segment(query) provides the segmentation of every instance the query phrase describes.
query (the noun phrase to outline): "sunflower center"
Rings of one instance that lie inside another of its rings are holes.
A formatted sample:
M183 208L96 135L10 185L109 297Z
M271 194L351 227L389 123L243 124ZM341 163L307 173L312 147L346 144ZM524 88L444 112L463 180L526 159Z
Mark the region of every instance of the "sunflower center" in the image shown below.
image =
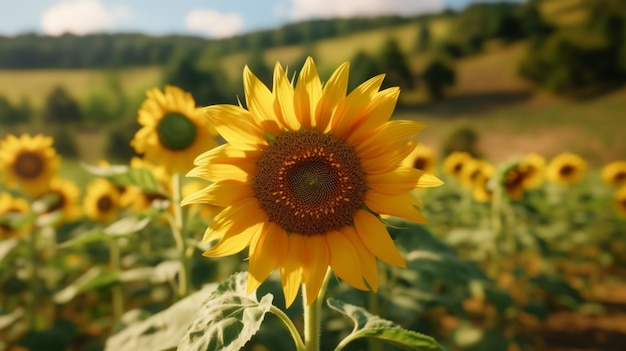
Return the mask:
M426 170L428 165L429 164L427 159L423 157L417 157L414 162L413 167L416 169L422 170Z
M526 176L526 173L524 169L517 168L508 172L505 183L506 188L510 191L512 191L521 187Z
M113 207L113 202L110 196L103 196L98 199L98 200L96 204L98 211L103 213L106 212L110 211Z
M32 179L38 177L44 170L44 161L40 155L36 153L28 151L22 151L16 158L13 167L14 172L22 179Z
M329 135L311 131L289 132L278 138L265 149L258 162L258 172L254 181L255 195L270 219L289 232L305 234L320 234L352 224L354 212L362 206L365 187L365 175L360 165L358 157L353 148Z
M626 181L626 171L619 171L621 172L617 172L614 177L614 182L619 183L623 182L621 181Z
M177 151L186 149L193 144L197 133L197 129L194 123L190 119L183 115L175 113L168 113L160 120L156 128L158 137L161 144L168 149Z
M566 177L572 175L575 171L575 167L571 165L565 165L561 167L559 171L560 175Z

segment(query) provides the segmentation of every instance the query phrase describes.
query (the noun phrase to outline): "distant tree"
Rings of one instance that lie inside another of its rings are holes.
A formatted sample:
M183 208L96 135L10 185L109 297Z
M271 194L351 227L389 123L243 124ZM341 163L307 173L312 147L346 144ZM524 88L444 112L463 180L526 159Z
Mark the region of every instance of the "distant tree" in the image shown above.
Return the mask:
M129 105L118 72L112 71L107 74L105 85L92 87L87 93L82 105L85 117L85 120L97 123L97 124L108 123L121 119L130 111L127 111Z
M265 61L264 56L262 51L258 50L253 50L248 56L246 63L250 70L264 83L268 86L271 86L273 74L273 70Z
M75 128L71 127L64 126L60 126L55 128L53 135L54 139L54 143L53 145L56 151L64 157L78 158L79 154L79 148L78 148L75 136Z
M415 52L422 52L426 51L430 48L431 42L431 35L429 25L429 23L425 21L420 21L418 25L418 29L416 38L415 47Z
M454 85L456 81L456 75L454 70L442 60L433 60L426 68L423 73L422 77L431 98L436 99L440 99L444 96L445 88Z
M25 123L29 123L32 118L33 111L27 99L22 99L20 103L16 107L5 97L0 95L0 124L9 125L13 125Z
M133 138L140 126L135 119L121 121L112 126L108 132L107 143L105 150L108 159L117 162L122 162L126 163L130 161L131 158L137 155L133 148L130 146L130 142Z
M405 55L401 50L398 41L394 38L389 37L385 42L378 57L378 63L381 70L386 73L385 86L398 86L402 88L410 89L414 89L414 78L406 59Z
M352 57L351 61L349 79L349 86L348 84L350 90L354 89L359 84L383 72L375 58L368 54L363 51L359 51Z
M444 157L455 151L464 151L479 159L481 155L478 146L480 138L477 132L472 128L468 126L460 126L450 132L448 135L443 138L442 145L442 156Z
M57 85L49 94L46 99L43 111L43 119L45 122L56 123L71 123L76 124L82 122L82 114L78 104L66 91L63 87Z

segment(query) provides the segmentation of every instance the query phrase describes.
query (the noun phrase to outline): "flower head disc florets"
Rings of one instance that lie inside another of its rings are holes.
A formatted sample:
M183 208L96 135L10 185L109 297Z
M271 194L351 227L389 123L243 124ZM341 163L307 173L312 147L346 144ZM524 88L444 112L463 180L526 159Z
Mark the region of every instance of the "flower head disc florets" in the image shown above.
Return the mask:
M230 255L249 247L248 291L253 292L274 269L279 269L287 306L291 304L304 283L307 304L314 301L320 289L326 271L330 267L335 275L359 289L376 291L378 287L377 259L401 267L406 265L378 214L398 216L417 222L427 221L417 210L422 204L410 194L413 189L440 185L441 181L421 170L400 164L417 145L415 136L424 126L414 121L389 121L399 94L398 87L379 91L384 76L377 76L365 82L346 96L349 64L344 63L331 75L326 84L322 85L313 60L308 57L294 85L278 63L275 68L272 92L246 67L244 71L244 86L247 106L217 105L206 107L203 111L227 143L206 152L195 159L195 168L187 175L207 179L211 185L186 197L182 204L205 203L224 208L215 217L205 232L204 242L219 241L203 254L210 257Z

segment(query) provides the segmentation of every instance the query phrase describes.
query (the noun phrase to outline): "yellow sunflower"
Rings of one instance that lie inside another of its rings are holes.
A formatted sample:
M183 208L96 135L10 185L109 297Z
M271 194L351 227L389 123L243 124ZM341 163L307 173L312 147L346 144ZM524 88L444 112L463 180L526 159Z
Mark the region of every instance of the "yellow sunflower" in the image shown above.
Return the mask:
M412 167L417 169L422 170L428 173L434 173L436 165L435 162L435 158L432 149L428 147L421 144L418 144L408 157L402 161L402 166L408 167Z
M480 182L482 178L482 174L485 169L492 166L486 161L472 158L466 160L463 164L462 168L458 176L462 183L464 185L469 188L473 188Z
M148 161L156 165L163 165L169 174L177 172L188 172L193 166L193 159L201 153L217 145L215 138L216 134L209 122L196 107L194 99L190 94L175 86L166 86L164 92L156 88L146 91L147 98L143 103L138 113L138 122L142 127L137 132L131 142L131 146Z
M614 207L617 212L618 213L623 216L626 216L626 186L622 186L619 190L617 190L614 196Z
M95 178L87 187L85 196L83 200L83 206L86 216L92 220L104 223L110 223L116 219L120 210L120 193L117 187L109 181L103 178Z
M82 214L82 210L78 203L80 195L80 189L75 183L69 180L57 177L51 180L49 189L39 198L50 197L52 201L49 205L46 213L51 213L57 211L61 211L62 215L62 221L69 222L78 219Z
M523 197L525 188L524 186L526 177L527 177L528 167L521 163L516 163L505 169L502 180L502 185L506 194L507 194L510 199L515 200L519 200Z
M525 170L525 175L523 181L523 187L527 189L533 189L539 187L543 182L545 169L546 165L546 161L544 157L536 153L529 153L521 160L521 164Z
M129 207L135 212L141 212L147 209L152 205L153 201L160 200L169 200L165 194L157 192L155 193L148 193L136 186L128 186L121 195L120 202L120 206L125 207ZM132 157L130 164L130 168L143 169L148 170L155 178L164 193L171 194L171 189L172 183L169 175L164 167L155 165L143 159L136 157Z
M25 230L24 228L15 228L13 225L13 220L12 216L19 215L24 215L30 212L30 208L28 202L21 198L15 197L8 193L0 193L0 240L11 238L19 238Z
M203 110L227 143L202 154L195 160L196 166L187 176L203 178L214 183L184 199L183 204L207 203L224 208L213 220L205 233L204 242L220 240L203 255L212 257L234 254L249 246L249 272L247 286L249 292L254 291L276 267L280 271L287 307L293 302L301 284L305 286L306 300L309 304L315 300L328 267L340 278L356 288L376 291L378 287L376 258L403 268L405 264L378 214L392 215L423 223L427 221L418 210L421 205L410 192L416 188L437 186L443 183L439 179L414 168L400 165L416 146L415 134L425 127L417 122L404 120L389 121L399 94L397 87L379 91L384 75L377 76L362 84L346 96L349 64L345 62L333 73L326 84L322 85L313 60L308 57L293 87L281 64L275 66L272 92L246 67L244 71L244 85L247 108L233 105L214 105Z
M201 219L206 220L212 219L215 215L224 209L207 203L199 203L192 206L196 208L198 217ZM182 194L183 198L190 196L192 194L201 190L207 186L206 182L193 180L185 183L182 188Z
M493 186L491 182L496 171L494 166L486 161L482 161L474 179L472 191L472 196L475 201L480 202L486 202L490 201L493 195Z
M463 171L464 166L474 158L468 153L461 151L455 151L450 154L446 156L443 162L443 168L445 173L459 179Z
M618 186L626 185L626 161L616 161L609 163L602 168L602 178L606 183Z
M570 152L565 152L554 157L547 166L546 171L546 176L551 182L566 185L570 185L580 180L583 176L587 167L587 162L578 155Z
M31 196L37 196L46 191L50 184L50 180L54 177L59 166L60 158L53 147L53 138L39 134L34 136L26 134L22 134L19 138L10 134L0 143L0 169L3 170L5 181L11 187L19 185L24 193Z

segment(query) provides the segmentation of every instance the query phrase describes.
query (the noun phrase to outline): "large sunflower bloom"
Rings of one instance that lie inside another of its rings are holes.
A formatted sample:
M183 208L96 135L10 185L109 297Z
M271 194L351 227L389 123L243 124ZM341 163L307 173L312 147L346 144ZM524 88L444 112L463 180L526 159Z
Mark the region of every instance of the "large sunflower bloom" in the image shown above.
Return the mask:
M15 197L8 193L0 193L0 240L11 238L17 238L21 236L24 231L24 228L15 228L13 225L14 218L10 217L17 215L25 215L31 210L27 201L19 197Z
M312 59L308 57L294 87L280 64L275 66L272 92L246 67L244 71L244 85L247 108L231 105L213 105L204 110L227 143L201 155L195 161L197 166L187 175L203 178L214 183L184 199L183 204L208 203L225 208L213 219L205 234L204 241L220 240L203 255L214 257L234 254L249 246L249 271L247 289L252 293L276 267L280 273L287 306L293 302L301 284L305 286L307 304L315 300L328 267L340 278L356 288L376 291L378 287L377 258L393 265L404 267L405 263L377 214L393 215L422 223L427 221L416 209L422 205L410 194L416 188L441 185L441 181L414 168L400 166L401 161L409 155L417 143L414 136L425 126L413 121L389 121L399 94L397 87L379 91L384 74L368 80L346 96L349 63L342 64L323 87Z
M177 172L185 173L193 167L193 160L201 153L217 145L214 130L209 124L209 122L196 107L194 99L190 94L175 86L166 86L164 92L156 88L146 91L147 98L142 104L138 113L138 121L142 128L137 131L130 145L148 161L156 165L163 165L170 174Z
M95 178L87 187L85 196L83 200L83 208L86 216L92 220L103 223L109 223L113 221L117 218L120 211L120 201L121 195L119 189L111 182L103 178Z
M3 170L5 181L11 187L19 185L24 193L31 196L37 196L44 192L48 189L51 180L55 175L59 165L60 158L53 147L53 138L39 134L40 135L31 136L27 134L22 134L19 138L10 134L0 144L0 169Z
M602 169L602 178L606 183L619 186L626 185L626 161L615 161L605 165Z
M580 180L583 176L587 167L587 162L578 155L570 152L564 152L554 157L547 166L546 171L546 177L552 182L566 185L570 185Z

